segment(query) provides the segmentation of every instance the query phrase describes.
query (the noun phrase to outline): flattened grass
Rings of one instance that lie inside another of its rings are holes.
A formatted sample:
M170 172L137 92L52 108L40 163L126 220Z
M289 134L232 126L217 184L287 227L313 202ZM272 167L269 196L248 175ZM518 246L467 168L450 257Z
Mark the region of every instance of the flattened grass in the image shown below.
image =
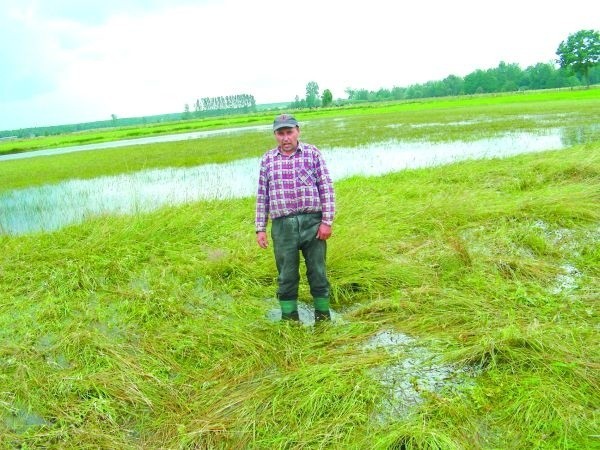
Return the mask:
M0 360L0 435L6 448L421 448L592 448L597 442L600 364L597 337L597 301L600 290L600 149L597 144L501 160L472 161L436 168L407 171L378 178L354 178L338 183L339 213L328 252L334 308L344 311L345 322L316 329L273 323L265 315L274 306L275 270L271 252L258 250L253 237L253 199L198 203L131 217L104 217L54 233L0 238ZM382 424L373 418L384 391L369 370L389 360L384 352L366 352L361 348L371 335L386 328L412 335L447 362L480 369L473 387L462 392L425 393L425 401L410 414ZM304 282L300 300L310 301Z

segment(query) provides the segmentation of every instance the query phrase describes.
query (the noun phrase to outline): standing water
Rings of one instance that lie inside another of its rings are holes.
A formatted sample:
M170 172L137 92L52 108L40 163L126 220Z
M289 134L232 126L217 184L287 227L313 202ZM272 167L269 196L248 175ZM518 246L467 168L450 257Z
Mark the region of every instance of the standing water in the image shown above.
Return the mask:
M223 164L209 164L187 168L174 168L143 170L138 172L83 180L74 179L56 184L15 190L0 195L0 234L19 234L38 231L50 231L103 214L126 214L150 211L166 205L174 205L202 200L227 199L253 196L256 189L260 158L247 158ZM352 148L321 148L333 179L338 180L356 175L376 176L405 169L432 166L475 158L504 157L524 153L564 148L561 129L554 129L544 134L524 133L510 133L498 137L467 142L449 142L443 143L390 141Z

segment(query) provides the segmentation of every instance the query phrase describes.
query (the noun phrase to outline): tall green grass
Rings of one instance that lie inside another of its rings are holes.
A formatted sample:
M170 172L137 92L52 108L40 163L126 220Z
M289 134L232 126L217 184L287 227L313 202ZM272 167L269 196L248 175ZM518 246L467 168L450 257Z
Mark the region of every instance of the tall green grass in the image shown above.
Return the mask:
M204 202L128 217L103 217L53 233L0 238L0 441L3 448L95 448L118 449L267 448L488 449L508 448L587 449L598 445L599 361L597 330L600 265L600 147L595 143L558 151L498 160L471 161L437 168L406 171L378 178L354 178L337 183L339 210L328 252L333 307L342 313L343 321L319 328L289 326L266 318L274 303L275 269L271 251L261 251L253 240L253 199ZM406 415L382 422L375 419L385 390L372 371L392 361L386 351L365 351L364 344L380 330L394 330L412 336L447 363L479 370L473 386L462 391L423 392L425 401ZM575 268L570 287L556 289L567 264ZM303 279L301 301L311 301Z

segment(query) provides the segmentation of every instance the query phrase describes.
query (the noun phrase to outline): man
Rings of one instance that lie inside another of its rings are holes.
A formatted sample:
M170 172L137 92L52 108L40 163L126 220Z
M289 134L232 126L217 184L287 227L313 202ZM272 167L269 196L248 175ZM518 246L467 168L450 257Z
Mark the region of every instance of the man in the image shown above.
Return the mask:
M268 217L272 219L271 232L278 275L277 297L280 304L283 320L299 320L297 304L298 299L300 252L302 252L306 266L306 273L315 309L315 321L330 320L329 297L330 286L326 273L326 241L331 236L335 207L335 196L332 182L323 157L317 147L299 141L300 129L297 121L292 115L283 114L276 117L273 124L274 135L278 145L264 154L260 166L255 219L257 244L262 248L267 248L268 242L266 230Z

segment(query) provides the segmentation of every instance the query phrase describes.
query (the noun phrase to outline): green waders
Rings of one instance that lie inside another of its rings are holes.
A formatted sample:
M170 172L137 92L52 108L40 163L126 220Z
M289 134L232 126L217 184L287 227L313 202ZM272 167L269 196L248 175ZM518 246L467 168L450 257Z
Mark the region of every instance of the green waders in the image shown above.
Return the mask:
M321 213L311 213L294 215L274 219L272 223L271 236L273 241L276 265L278 272L278 287L277 296L280 302L283 320L299 320L297 308L299 281L300 251L304 258L306 266L306 274L315 306L315 320L320 321L330 319L329 302L329 284L326 274L326 241L315 238L322 218Z

